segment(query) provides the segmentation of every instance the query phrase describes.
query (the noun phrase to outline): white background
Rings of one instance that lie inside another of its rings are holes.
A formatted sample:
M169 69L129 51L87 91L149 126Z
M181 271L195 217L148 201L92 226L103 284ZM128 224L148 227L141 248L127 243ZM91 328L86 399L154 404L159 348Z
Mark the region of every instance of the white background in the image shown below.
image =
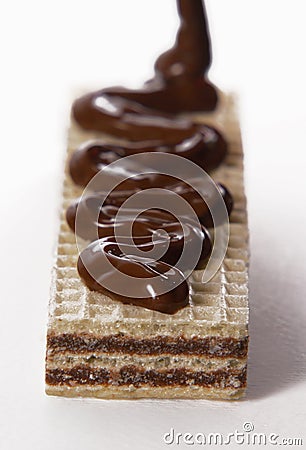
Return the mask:
M178 24L173 0L116 0L58 1L13 0L2 4L0 13L1 77L0 92L1 192L1 324L0 447L5 450L158 449L167 447L162 441L163 434L173 427L178 432L226 433L241 429L245 421L252 421L257 432L275 433L283 437L303 437L305 444L306 378L305 372L306 314L305 282L306 194L305 182L306 56L305 0L210 0L208 4L214 51L214 63L210 77L222 88L235 90L241 98L241 116L246 156L246 178L251 234L251 338L248 393L245 400L233 403L202 401L96 401L49 398L45 397L43 366L48 296L65 142L70 103L79 88L96 88L120 83L135 87L151 76L154 58L171 44Z

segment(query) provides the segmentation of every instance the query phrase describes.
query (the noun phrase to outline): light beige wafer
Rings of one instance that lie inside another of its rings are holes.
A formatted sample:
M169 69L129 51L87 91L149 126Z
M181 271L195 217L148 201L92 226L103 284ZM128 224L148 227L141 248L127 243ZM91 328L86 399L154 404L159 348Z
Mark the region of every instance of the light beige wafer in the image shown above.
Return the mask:
M248 338L248 263L249 259L247 218L243 179L243 154L238 120L233 95L223 95L220 107L215 113L195 116L195 120L215 126L223 132L229 143L229 153L224 163L212 173L212 177L226 186L234 196L234 209L231 216L230 237L226 256L218 272L210 282L202 284L202 271L194 271L189 280L191 287L190 305L171 315L117 302L97 292L89 291L82 282L76 270L78 255L74 236L65 221L65 209L83 191L73 184L67 172L64 179L63 202L56 260L53 273L52 291L49 310L46 368L46 393L53 395L98 397L105 398L201 398L232 399L241 397L245 391ZM100 138L101 134L87 133L72 123L69 135L68 156L81 143L90 138Z

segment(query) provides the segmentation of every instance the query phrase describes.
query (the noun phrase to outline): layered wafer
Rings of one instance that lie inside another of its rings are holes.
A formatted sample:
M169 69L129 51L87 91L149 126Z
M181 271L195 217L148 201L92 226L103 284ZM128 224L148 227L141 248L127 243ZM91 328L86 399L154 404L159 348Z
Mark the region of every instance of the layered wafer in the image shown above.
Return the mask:
M65 216L67 208L73 200L82 194L82 189L75 185L67 170L64 179L62 208L56 258L53 273L52 292L49 308L46 365L46 392L51 395L96 397L113 399L128 398L194 398L237 399L245 393L246 385L248 338L248 236L246 203L243 180L243 153L235 103L233 95L224 95L216 112L194 115L193 119L198 123L210 124L222 131L228 143L228 152L223 162L210 174L214 180L227 186L234 198L234 207L230 219L230 237L226 254L219 270L209 282L202 283L203 270L195 270L189 278L190 295L188 305L173 314L166 314L130 304L124 304L85 286L77 271L78 250L74 233L68 227ZM83 130L72 120L68 145L68 160L74 150L86 140L106 138L98 132Z

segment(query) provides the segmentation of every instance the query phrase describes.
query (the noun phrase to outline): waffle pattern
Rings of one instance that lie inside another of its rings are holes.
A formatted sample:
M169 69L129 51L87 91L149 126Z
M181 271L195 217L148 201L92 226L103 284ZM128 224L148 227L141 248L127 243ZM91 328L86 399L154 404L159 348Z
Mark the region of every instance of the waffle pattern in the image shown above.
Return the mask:
M232 95L222 98L220 110L213 114L196 117L197 120L213 124L222 129L230 144L229 153L225 162L212 175L215 180L224 183L233 194L235 205L231 216L230 237L228 249L223 263L220 269L211 281L205 284L201 283L202 271L194 271L189 281L192 287L190 306L184 308L172 316L130 305L124 305L96 292L89 291L83 284L76 270L76 264L78 256L74 235L66 224L65 213L67 206L83 192L75 186L66 172L64 181L62 210L60 220L60 228L55 266L53 272L52 290L49 313L49 332L97 332L110 335L117 330L140 336L145 329L147 335L183 335L187 337L216 335L239 338L247 335L248 313L248 236L246 202L243 185L243 155L239 128ZM70 130L68 151L69 155L84 140L101 136L85 133L73 125Z

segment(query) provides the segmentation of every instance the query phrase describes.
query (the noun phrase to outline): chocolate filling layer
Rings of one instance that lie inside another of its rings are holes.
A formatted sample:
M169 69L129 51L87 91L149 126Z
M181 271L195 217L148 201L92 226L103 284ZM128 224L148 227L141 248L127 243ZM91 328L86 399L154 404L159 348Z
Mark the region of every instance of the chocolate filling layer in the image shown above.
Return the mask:
M239 371L226 371L222 370L209 373L201 371L194 372L181 368L162 372L154 370L141 371L135 366L126 366L121 368L120 371L111 371L104 369L90 369L85 366L79 366L68 370L62 369L54 369L46 372L46 382L50 385L56 385L56 384L73 386L76 385L116 385L118 386L131 384L136 387L143 385L158 386L180 386L195 385L211 387L224 388L232 387L237 388L245 387L246 383L246 369Z
M137 339L119 334L100 337L94 337L84 333L79 335L73 334L49 335L47 341L48 352L53 354L67 351L80 353L95 352L115 352L131 354L151 355L170 354L184 354L201 355L215 357L224 357L243 358L247 356L248 336L240 339L215 337L185 339L184 337L173 338L169 337L156 337L149 339Z

